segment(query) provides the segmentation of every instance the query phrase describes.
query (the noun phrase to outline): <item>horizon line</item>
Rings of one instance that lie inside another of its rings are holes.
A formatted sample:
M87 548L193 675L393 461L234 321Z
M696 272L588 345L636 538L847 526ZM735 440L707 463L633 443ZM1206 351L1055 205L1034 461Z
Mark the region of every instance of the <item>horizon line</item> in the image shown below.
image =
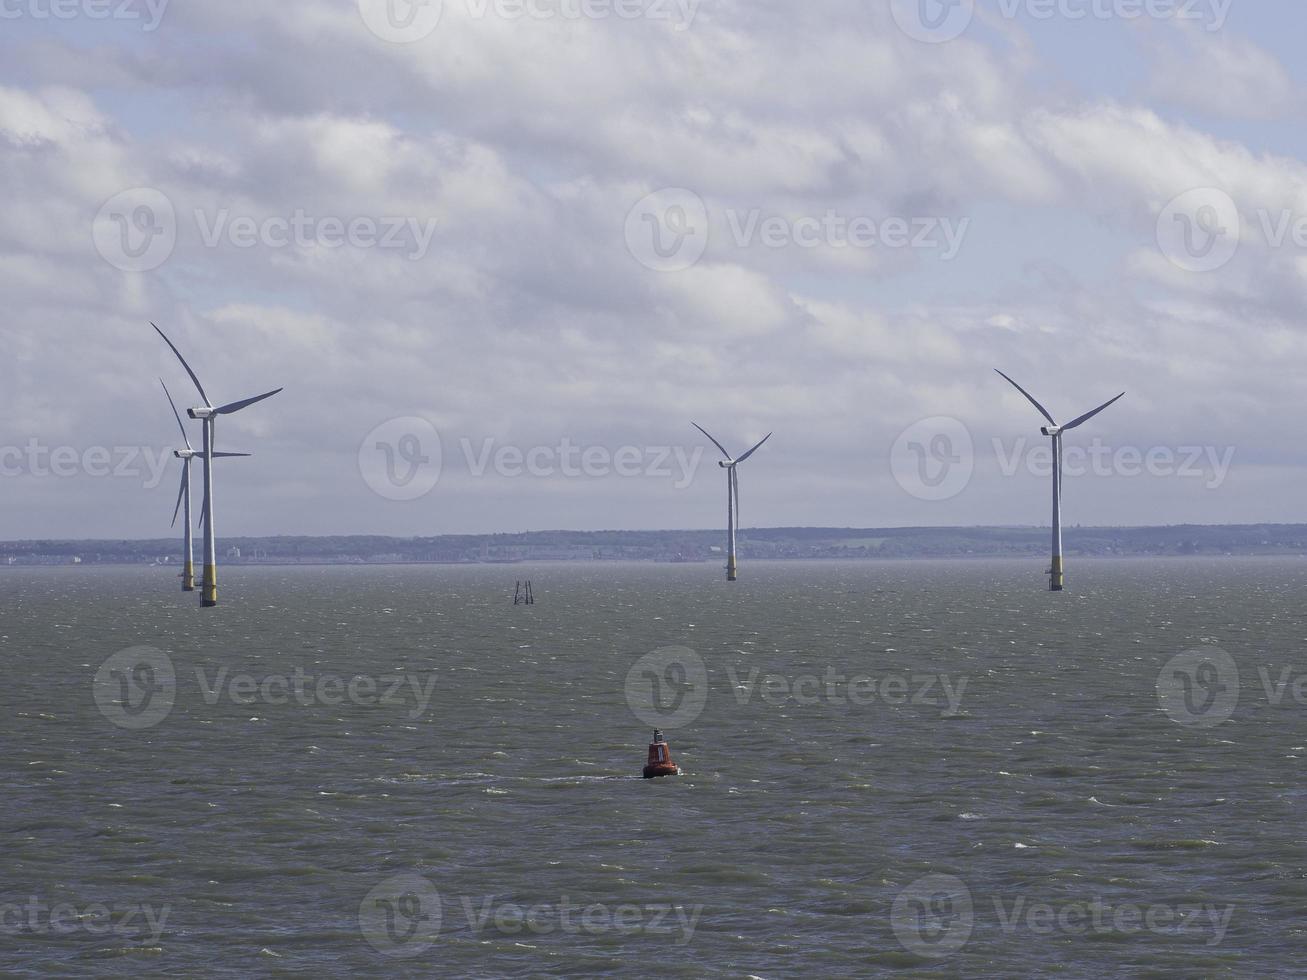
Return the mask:
M406 534L369 532L230 534L220 536L220 540L249 539L377 538L401 540L472 537L518 536L548 534L592 535L597 534L722 534L722 528L706 528L625 529L621 528L582 529L548 528L531 530L442 532L431 534ZM917 531L928 532L998 530L1021 531L1049 531L1051 524L976 524L972 525L894 525L874 526L788 525L741 527L737 531L818 531L841 532ZM1307 522L1254 521L1245 523L1205 523L1184 522L1173 524L1079 524L1066 526L1066 530L1133 531L1187 528L1236 528L1247 529L1265 527L1307 529ZM0 546L38 542L140 542L171 541L173 536L164 534L157 537L68 537L42 536L28 538L0 539Z

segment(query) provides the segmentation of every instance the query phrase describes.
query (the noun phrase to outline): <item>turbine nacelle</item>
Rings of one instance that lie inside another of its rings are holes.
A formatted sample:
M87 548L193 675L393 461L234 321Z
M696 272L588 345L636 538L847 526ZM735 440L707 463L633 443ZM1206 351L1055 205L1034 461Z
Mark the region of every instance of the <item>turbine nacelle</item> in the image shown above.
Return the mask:
M216 416L217 412L214 408L208 407L201 407L197 408L191 408L187 410L187 414L191 419L198 420L204 420L212 418Z
M1040 431L1045 435L1052 437L1058 436L1064 431L1064 427L1060 426L1043 426Z
M720 468L727 469L736 465L734 460L717 461Z
M177 458L183 460L188 460L197 458L201 455L197 451L190 449L184 450L174 450L173 455Z

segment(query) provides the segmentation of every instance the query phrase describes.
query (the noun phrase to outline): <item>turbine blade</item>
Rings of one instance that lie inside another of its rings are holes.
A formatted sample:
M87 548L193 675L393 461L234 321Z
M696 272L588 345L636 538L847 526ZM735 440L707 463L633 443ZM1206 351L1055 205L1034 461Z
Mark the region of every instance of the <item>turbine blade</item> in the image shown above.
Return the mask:
M183 460L183 468L180 481L179 492L173 517L172 522L170 526L175 527L184 497L187 483L186 472L188 465L188 461Z
M1073 429L1084 423L1104 410L1124 396L1126 392L1123 392L1097 408L1083 415L1064 426L1063 431Z
M211 455L215 458L249 457L253 455L249 453L229 452L215 452Z
M222 415L234 413L253 404L268 398L282 391L282 387L272 391L222 406L214 410L216 414Z
M186 447L189 450L193 448L189 442L184 424L181 419L180 415L168 389L162 378L159 378L163 387L175 417L181 430Z
M996 369L996 371L1026 397L1050 424L1056 426L1056 422L1046 409L1028 392L1003 372Z
M768 433L762 440L746 452L735 461L738 463L745 461L759 448L769 439L772 433Z
M151 325L165 341L172 350L179 360L192 380L203 400L206 407L212 407L207 395L204 390L197 377L178 349L161 329L151 321Z
M704 429L696 423L691 424L707 437L721 452L726 459L731 459L730 453L712 436Z
M208 510L208 494L206 488L199 511L199 517L197 521L197 528L203 528L205 524Z

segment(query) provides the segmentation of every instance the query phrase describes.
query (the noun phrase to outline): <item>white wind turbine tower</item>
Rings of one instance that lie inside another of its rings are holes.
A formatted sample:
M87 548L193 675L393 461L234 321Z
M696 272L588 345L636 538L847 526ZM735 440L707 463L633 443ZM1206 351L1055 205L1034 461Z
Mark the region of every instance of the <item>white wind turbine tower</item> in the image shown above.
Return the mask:
M281 388L217 407L213 406L194 372L176 347L157 325L150 323L177 357L195 385L204 405L188 409L188 417L202 422L204 435L202 447L204 491L202 520L204 528L204 549L201 606L210 607L217 605L216 550L213 511L213 475L212 462L215 457L215 421L218 416L231 414L281 392Z
M1062 437L1064 433L1081 425L1095 416L1124 396L1123 392L1102 405L1062 426L1057 425L1050 413L1028 392L1003 372L995 369L1000 375L1017 389L1036 408L1049 424L1041 428L1041 432L1051 438L1053 462L1052 471L1053 482L1052 495L1053 508L1052 519L1052 559L1049 571L1050 581L1050 591L1062 591L1064 587L1061 516L1061 488L1063 472Z
M710 434L695 422L691 424L707 437L721 452L725 458L719 462L719 466L727 470L728 482L727 568L727 581L737 581L736 544L736 528L739 506L738 477L736 467L747 459L769 439L772 433L768 433L763 439L738 458L732 458L730 453Z
M194 591L192 515L190 461L198 455L189 442L184 425L166 384L160 379L173 412L183 436L185 450L174 450L174 456L182 461L181 481L178 499L171 525L175 527L179 513L184 506L184 529L182 591ZM251 454L240 453L214 452L214 458L235 457L246 457Z

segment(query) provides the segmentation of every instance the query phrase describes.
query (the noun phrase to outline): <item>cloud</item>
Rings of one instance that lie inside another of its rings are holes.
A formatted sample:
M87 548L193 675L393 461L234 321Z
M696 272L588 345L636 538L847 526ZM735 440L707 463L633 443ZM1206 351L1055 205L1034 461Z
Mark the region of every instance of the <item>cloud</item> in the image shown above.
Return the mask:
M1148 88L1151 97L1163 103L1182 107L1209 116L1248 120L1280 120L1296 115L1303 105L1302 97L1284 65L1271 53L1250 40L1224 31L1211 31L1178 23L1166 30L1149 32L1153 60Z
M895 488L885 458L898 433L925 417L963 419L986 454L993 436L1037 432L1036 420L994 380L999 365L1070 413L1126 388L1131 394L1093 433L1142 444L1228 443L1286 475L1282 495L1233 489L1204 496L1212 521L1294 517L1301 453L1269 434L1307 406L1287 365L1301 358L1304 255L1253 236L1259 209L1304 211L1305 164L1170 116L1178 76L1170 49L1152 47L1153 78L1142 101L1102 87L1043 84L1053 70L1038 37L970 35L941 46L902 37L879 5L724 2L699 9L688 31L660 21L507 21L453 2L431 38L404 46L371 35L354 5L240 3L172 8L157 33L47 33L36 47L6 40L0 78L0 161L13 192L0 219L0 284L8 307L0 342L0 382L7 404L0 444L165 445L176 436L155 376L184 392L188 382L146 325L151 318L168 328L214 390L234 398L284 384L284 394L225 423L221 438L258 457L223 474L225 533L434 532L505 527L707 525L707 482L680 494L653 480L579 487L452 478L419 503L397 504L370 492L356 462L364 436L389 417L427 417L449 446L491 438L519 445L700 445L691 417L737 443L776 429L749 489L751 521L776 524L1033 521L1026 498L990 481L933 510ZM0 515L0 536L161 534L170 504L129 481L70 478L57 488L30 474L5 480L14 507ZM971 222L956 260L916 247L776 247L730 240L729 219L754 215L787 221L898 217ZM1198 275L1175 266L1157 246L1157 215L1185 189L1223 187L1244 216L1247 241L1225 269ZM680 271L651 271L624 237L627 214L651 190L685 187L703 200L713 231L703 258ZM156 268L127 273L102 257L91 230L113 195L144 186L165 196L175 212L176 244ZM1207 59L1207 112L1228 114L1264 84L1268 111L1292 112L1297 95L1253 41L1182 37ZM1131 494L1132 483L1078 502L1082 521L1144 523L1168 518L1166 484ZM377 241L395 218L393 244Z

